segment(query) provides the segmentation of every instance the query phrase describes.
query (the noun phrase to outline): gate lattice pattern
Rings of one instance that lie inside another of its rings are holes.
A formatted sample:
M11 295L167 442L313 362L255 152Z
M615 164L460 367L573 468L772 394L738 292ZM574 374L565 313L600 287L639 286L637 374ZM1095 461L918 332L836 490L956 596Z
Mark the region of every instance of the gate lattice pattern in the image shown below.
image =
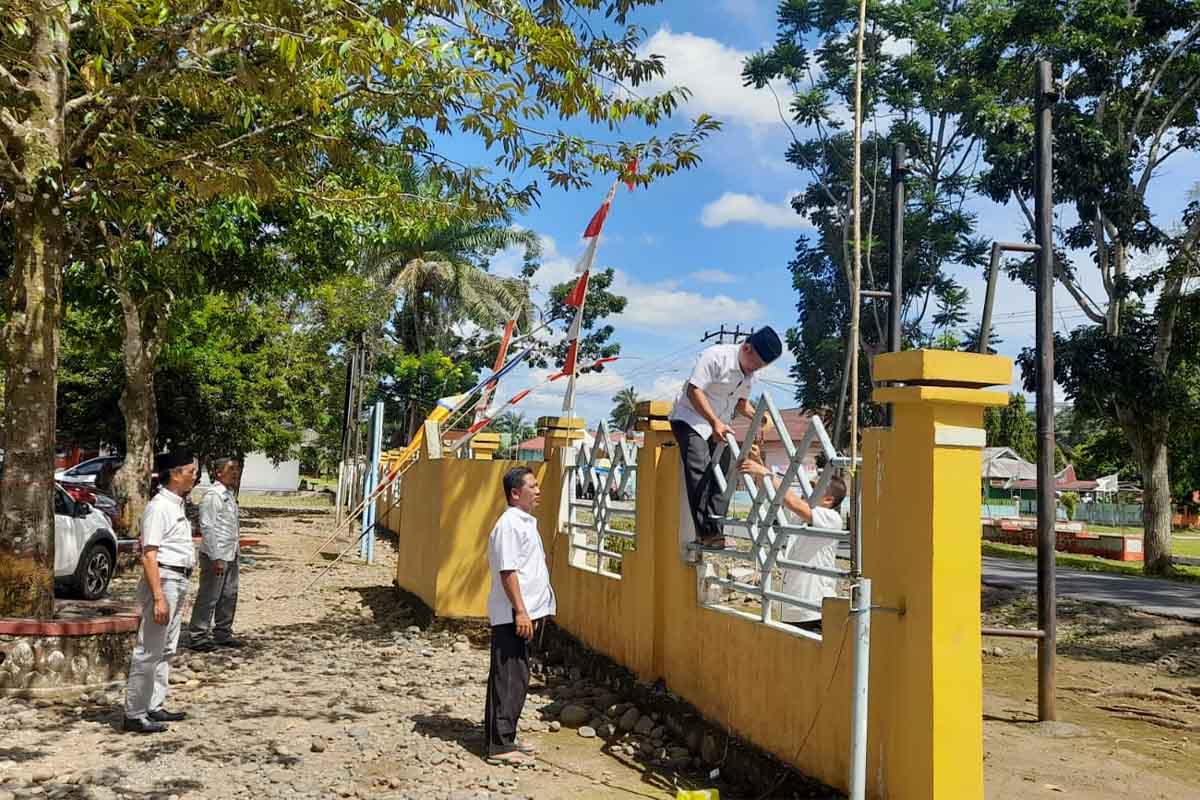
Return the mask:
M793 442L782 417L769 394L764 394L757 405L744 442L755 442L765 419L770 418L789 460L778 490L769 478L760 484L751 477L737 472L743 454L735 438L729 435L725 445L732 452L728 472L720 470L720 452L713 460L714 477L723 493L723 502L728 503L739 486L748 494L751 504L745 520L728 515L718 520L724 524L727 536L750 540L749 551L731 548L717 553L701 551L703 585L733 591L758 599L759 612L756 617L766 624L779 625L774 612L777 607L794 607L822 613L821 606L784 591L780 579L789 571L846 581L856 572L857 558L852 546L850 569L823 568L789 558L789 542L800 536L831 540L835 544L851 540L848 531L790 522L783 508L783 499L789 488L795 488L811 506L824 496L832 478L850 463L850 459L837 453L819 417L811 417L808 429L798 445ZM718 575L716 559L733 559L751 562L757 582ZM819 446L824 462L815 479L806 474L804 463L814 444ZM714 609L749 615L714 598L721 592L701 591L701 604Z
M601 423L591 447L581 441L575 452L575 464L570 467L569 500L570 563L577 568L619 579L622 569L623 553L635 549L636 537L634 526L636 511L631 499L636 488L638 446L627 441L613 442L607 424ZM613 526L620 520L625 520L624 531Z

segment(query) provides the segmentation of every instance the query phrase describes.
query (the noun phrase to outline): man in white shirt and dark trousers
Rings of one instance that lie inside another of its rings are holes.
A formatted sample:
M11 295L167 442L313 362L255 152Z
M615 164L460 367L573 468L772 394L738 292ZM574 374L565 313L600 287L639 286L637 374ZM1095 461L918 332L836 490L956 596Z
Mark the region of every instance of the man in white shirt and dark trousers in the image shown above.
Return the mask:
M529 683L528 648L537 627L556 612L555 599L550 583L548 566L533 511L540 501L540 487L532 471L526 467L515 467L504 474L503 488L508 506L490 534L488 552L491 581L488 608L491 627L491 656L484 719L487 761L494 763L520 765L532 763L533 747L516 740L518 722L525 702Z
M208 652L220 647L241 647L242 643L233 637L232 630L238 598L240 538L239 509L235 493L241 478L241 464L236 458L218 458L212 463L213 485L199 504L199 524L201 532L200 557L200 582L189 626L190 647L193 651Z
M163 708L169 684L170 662L176 651L180 632L182 610L195 560L191 524L186 517L184 503L196 480L197 470L192 453L177 449L161 457L159 464L161 487L145 508L141 522L141 540L143 575L138 587L137 601L142 615L130 665L125 702L123 729L130 732L155 733L167 730L163 722L183 720L185 712L170 712Z
M703 548L720 549L726 546L722 526L713 518L726 516L727 504L720 503L720 492L711 470L715 450L732 430L730 426L735 412L749 418L755 413L748 399L752 391L754 373L777 359L782 351L782 341L771 327L762 327L741 344L711 346L703 351L675 403L670 416L672 430L680 451L683 477L695 530L696 540ZM730 451L725 448L720 463L721 470L728 470Z
M830 480L824 495L816 505L810 505L798 491L788 489L781 503L792 525L797 517L802 524L827 530L843 530L843 521L839 510L847 493L846 484L841 477L835 476ZM785 559L832 571L836 566L838 540L814 535L792 534L785 553ZM824 598L836 595L837 582L835 578L790 569L785 572L783 579L783 592L811 605L820 607ZM814 609L784 605L781 611L781 621L814 632L821 632L822 613ZM782 478L773 474L761 461L756 447L740 466L740 471L761 480L770 477L777 491L782 491Z

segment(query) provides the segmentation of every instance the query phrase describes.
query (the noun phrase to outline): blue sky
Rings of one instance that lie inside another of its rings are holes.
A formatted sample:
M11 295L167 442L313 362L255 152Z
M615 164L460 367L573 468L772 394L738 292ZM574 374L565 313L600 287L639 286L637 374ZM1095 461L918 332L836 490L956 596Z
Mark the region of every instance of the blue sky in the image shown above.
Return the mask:
M585 376L579 386L577 412L592 424L610 412L612 394L630 384L645 398L673 398L701 346L700 337L723 324L747 327L770 323L781 333L795 322L795 298L787 268L798 237L811 228L788 204L789 195L805 187L806 178L782 159L790 136L779 120L772 95L741 87L741 59L770 43L774 36L774 0L714 0L698 15L695 0L670 0L635 17L649 34L645 49L666 57L667 83L687 85L694 94L679 116L680 122L703 111L723 121L725 128L702 147L703 165L632 193L620 189L608 220L596 264L618 270L616 290L630 300L625 313L612 319L623 357L604 374ZM579 235L607 189L606 178L589 190L569 192L544 188L540 205L518 222L542 235L546 253L537 282L542 289L571 277L574 263L583 248ZM1003 278L998 292L996 330L1004 339L1000 352L1012 356L1033 340L1033 294ZM1200 154L1179 152L1150 195L1156 213L1175 216L1186 201L1186 189L1200 179ZM1020 239L1025 228L1017 210L979 201L980 233L993 238ZM529 418L559 412L564 384L560 382L540 390L518 407ZM795 405L787 376L790 355L768 369L765 375L780 405ZM972 292L971 321L979 318L983 294L983 276L965 271L956 276ZM1056 299L1058 328L1074 327L1082 316L1066 292ZM502 399L544 376L519 371L499 389ZM508 253L494 262L498 273L517 269L519 257ZM1080 263L1086 285L1097 285L1088 264Z

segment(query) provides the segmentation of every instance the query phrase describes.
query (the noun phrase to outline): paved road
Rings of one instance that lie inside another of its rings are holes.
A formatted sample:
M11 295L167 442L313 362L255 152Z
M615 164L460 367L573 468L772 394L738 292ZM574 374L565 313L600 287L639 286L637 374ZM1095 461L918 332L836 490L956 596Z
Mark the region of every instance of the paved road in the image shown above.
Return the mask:
M1200 622L1200 585L1172 581L1093 572L1059 567L1056 573L1057 594L1062 597L1127 606L1150 613L1182 618ZM1007 559L984 556L983 561L983 581L988 584L1012 586L1030 591L1036 591L1036 561L1030 560Z

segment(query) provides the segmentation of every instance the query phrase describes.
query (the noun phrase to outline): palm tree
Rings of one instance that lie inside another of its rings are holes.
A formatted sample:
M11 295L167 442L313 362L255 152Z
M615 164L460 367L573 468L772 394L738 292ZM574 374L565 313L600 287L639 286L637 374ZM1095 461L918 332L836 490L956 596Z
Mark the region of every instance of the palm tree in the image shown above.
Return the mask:
M493 424L493 428L499 433L509 435L509 443L505 450L506 455L511 458L515 455L517 445L533 437L536 433L536 429L528 422L522 413L511 411L499 416Z
M455 328L465 322L484 328L495 328L517 314L519 327L528 331L533 311L526 279L506 278L489 273L489 258L508 248L522 248L527 267L535 264L540 256L540 241L533 231L512 227L510 212L457 205L450 190L418 175L408 175L403 182L417 199L412 218L397 221L375 235L360 261L360 272L393 291L397 298L396 334L406 351L421 354L434 350L449 350L455 340Z
M628 432L634 428L637 417L637 406L639 399L633 387L626 387L617 393L612 399L615 406L610 416L610 421L613 426L623 431Z

